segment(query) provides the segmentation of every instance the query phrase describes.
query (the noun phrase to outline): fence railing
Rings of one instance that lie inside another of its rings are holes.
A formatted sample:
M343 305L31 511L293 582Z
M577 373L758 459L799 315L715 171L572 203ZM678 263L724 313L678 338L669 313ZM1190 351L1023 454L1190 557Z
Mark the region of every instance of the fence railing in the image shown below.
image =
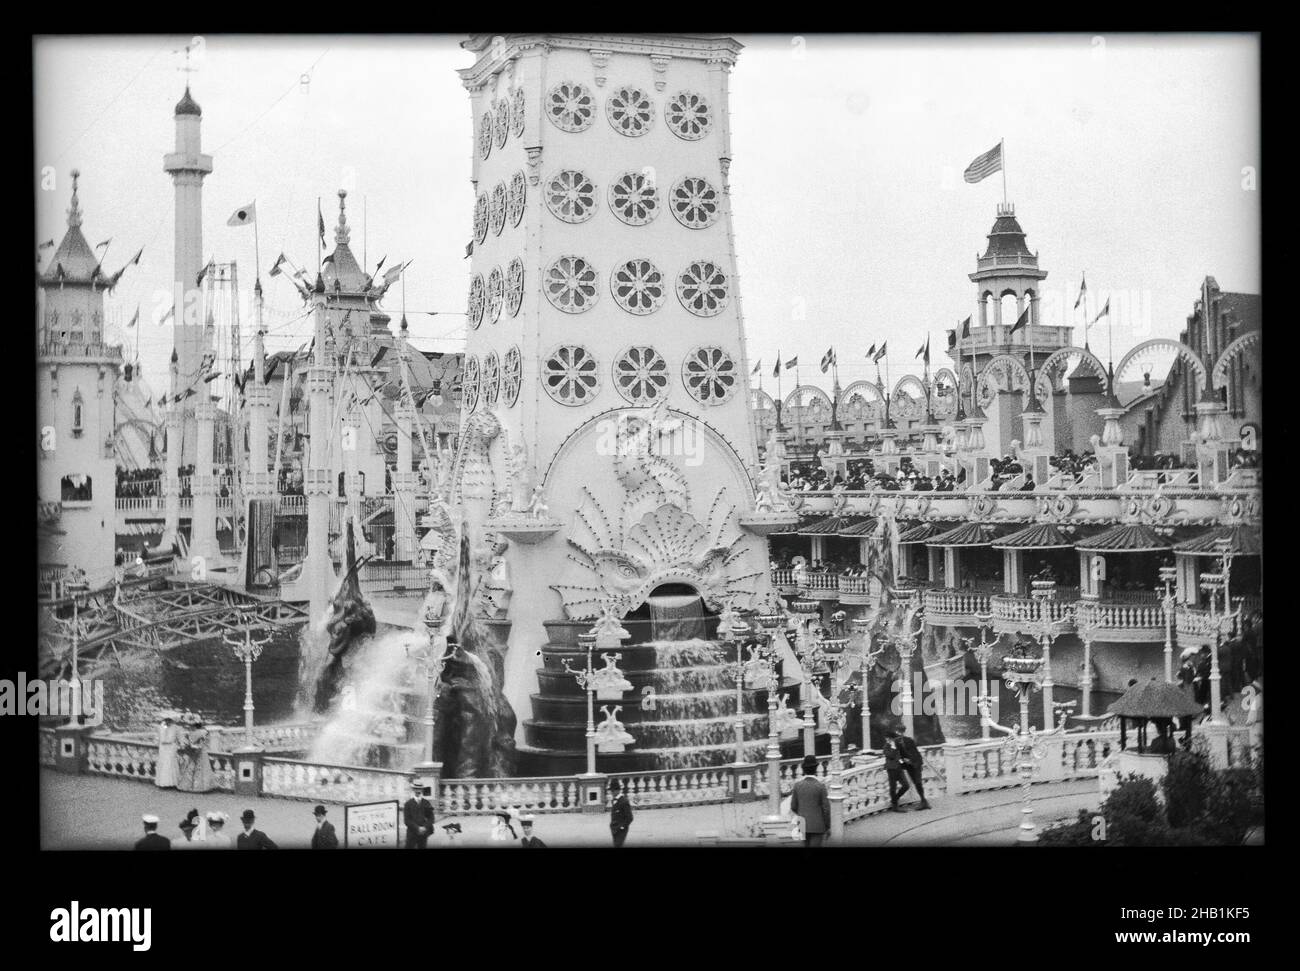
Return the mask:
M309 723L295 724L254 726L252 744L263 749L307 749L314 739L319 727ZM240 727L219 726L210 729L211 746L214 751L230 753L249 744L245 730Z
M400 771L336 765L273 757L262 758L261 777L261 795L349 803L406 798L410 789L410 773Z
M729 802L732 798L732 773L724 767L707 767L660 771L616 773L610 775L610 780L618 780L624 792L635 805L648 807L686 806ZM609 802L614 798L610 793Z
M1083 600L1077 604L1076 619L1079 628L1111 630L1117 629L1163 630L1165 625L1164 609L1158 604L1103 602Z
M575 777L539 777L515 779L463 779L441 780L439 786L439 809L443 815L488 815L504 809L514 809L536 813L576 812L581 808L579 783Z
M793 568L779 568L771 570L771 581L774 586L795 586L794 572Z
M931 589L924 592L926 614L935 614L969 616L978 613L990 613L992 596L985 592L969 590L945 589Z

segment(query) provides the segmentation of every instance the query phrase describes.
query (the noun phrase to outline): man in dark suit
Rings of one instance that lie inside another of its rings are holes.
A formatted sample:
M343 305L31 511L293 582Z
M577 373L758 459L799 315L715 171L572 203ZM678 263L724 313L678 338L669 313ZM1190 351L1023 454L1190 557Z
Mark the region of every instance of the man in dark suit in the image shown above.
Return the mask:
M922 779L923 771L923 759L915 740L906 734L905 727L898 735L896 740L902 757L903 768L909 777L920 799L919 810L927 810L931 808L925 796Z
M525 848L545 848L546 844L541 840L533 835L533 829L534 817L530 814L525 814L520 820L523 832L523 835L520 841L520 845Z
M237 836L236 848L240 850L274 850L279 847L263 832L254 827L255 813L249 808L243 812L241 819L245 830Z
M621 784L617 779L610 783L609 789L614 796L614 800L611 806L611 814L610 827L614 846L618 848L624 846L633 817L633 812L628 797L622 790Z
M434 808L430 800L424 797L427 790L422 779L415 779L412 783L412 796L404 803L403 812L406 835L405 848L426 848L428 839L432 832L435 820Z
M822 847L830 825L830 810L827 787L815 777L819 761L814 755L805 756L802 766L803 776L793 788L790 805L792 813L797 813L803 818L805 847Z
M885 732L886 738L882 749L889 784L891 807L891 811L901 812L898 803L899 798L906 793L909 787L902 762L903 756L897 730L890 729Z
M135 843L134 849L150 851L163 850L171 850L171 842L157 833L159 818L155 815L147 814L142 817L145 835Z
M333 825L325 818L327 813L326 808L322 805L317 805L313 812L317 825L310 844L312 849L339 849L339 842Z

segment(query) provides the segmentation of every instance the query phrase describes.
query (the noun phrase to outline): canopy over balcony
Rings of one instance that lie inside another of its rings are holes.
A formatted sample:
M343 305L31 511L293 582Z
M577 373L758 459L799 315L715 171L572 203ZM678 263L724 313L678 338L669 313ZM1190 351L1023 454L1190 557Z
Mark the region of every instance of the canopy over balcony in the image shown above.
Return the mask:
M866 522L875 522L870 517L856 516L828 516L821 517L806 525L802 523L795 529L798 535L806 536L817 535L843 535L845 529Z
M798 524L786 529L777 530L770 534L776 536L783 535L805 535L809 527L823 521L828 517L820 516L802 516L799 520Z
M1229 552L1235 556L1255 556L1262 555L1262 538L1260 530L1256 527L1235 525L1216 527L1195 538L1176 544L1173 549L1176 553L1199 556L1219 556L1222 552L1217 544L1219 540L1226 539L1230 541Z
M989 547L1009 531L1006 525L974 523L967 522L926 541L926 546L943 547Z
M925 521L902 530L898 541L900 545L920 544L926 543L931 539L950 530L954 524L950 522L941 524L929 521Z
M1168 535L1147 524L1122 524L1110 528L1098 534L1075 543L1075 548L1084 551L1140 553L1145 552L1162 552L1173 548L1175 541L1172 535Z
M1026 550L1071 549L1082 540L1093 535L1094 530L1081 529L1067 526L1063 527L1053 523L1035 523L1009 534L994 542L993 548L1001 550Z
M876 517L846 517L857 521L840 529L839 536L860 538L871 535L877 528L879 521Z

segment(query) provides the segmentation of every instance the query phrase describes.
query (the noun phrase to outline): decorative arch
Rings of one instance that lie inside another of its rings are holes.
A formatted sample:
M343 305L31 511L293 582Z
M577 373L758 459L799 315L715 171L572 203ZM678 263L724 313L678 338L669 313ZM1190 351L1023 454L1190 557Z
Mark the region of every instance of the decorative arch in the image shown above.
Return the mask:
M1054 367L1073 356L1079 356L1093 368L1096 375L1104 380L1107 374L1105 366L1096 355L1086 348L1067 346L1052 352L1036 369L1035 388L1040 401L1045 400L1057 387L1052 381Z
M1185 344L1166 338L1155 338L1137 344L1126 353L1115 370L1116 375L1122 375L1130 362L1146 350L1153 347L1161 347L1173 350L1176 356L1183 360L1194 368L1199 379L1199 384L1196 388L1197 392L1204 391L1208 376L1206 367L1199 357Z
M883 406L883 399L879 388L875 383L868 380L860 380L854 382L842 389L839 402L838 413L841 420L852 417L850 410L850 403L855 396L861 396L867 403L869 417L865 416L866 420L879 421Z
M767 392L759 388L750 388L750 406L752 409L759 410L775 409L775 401Z
M891 398L893 408L898 409L897 413L898 417L910 419L924 416L926 395L924 386L920 380L913 375L903 375L896 383ZM913 389L915 393L909 393Z
M998 385L998 390L1014 391L1012 376L1018 374L1022 385L1022 397L1027 405L1030 385L1028 372L1024 364L1019 358L1009 354L1003 354L992 358L980 373L976 387L982 408L987 402L984 390L992 382L996 381L1000 374L1007 374L1006 387Z
M933 385L931 407L932 412L936 418L947 418L955 415L957 408L957 396L958 380L955 374L948 368L941 368L933 375ZM941 389L949 389L947 393L943 393Z
M818 387L811 385L799 385L783 400L783 411L787 411L791 408L801 408L800 399L806 393L812 398L821 400L829 413L832 403L830 398L825 391Z
M1227 368L1232 361L1250 347L1260 342L1262 335L1261 331L1252 331L1237 338L1228 345L1215 363L1212 373L1213 384L1215 388L1226 387L1227 377Z

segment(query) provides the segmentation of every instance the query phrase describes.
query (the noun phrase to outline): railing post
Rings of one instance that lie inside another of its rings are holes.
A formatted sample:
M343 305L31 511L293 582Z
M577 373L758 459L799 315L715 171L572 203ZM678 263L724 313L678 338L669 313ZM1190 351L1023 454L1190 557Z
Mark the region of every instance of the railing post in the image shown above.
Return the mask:
M964 755L966 746L962 743L944 743L943 750L945 769L946 791L947 795L958 795L969 791L964 776Z
M262 782L264 753L260 749L252 748L244 748L237 751L233 757L235 765L234 793L241 796L258 797L262 794Z
M56 726L55 733L56 744L55 761L55 770L68 774L82 774L86 769L88 741L95 728L74 724Z
M746 803L755 801L757 797L755 786L759 766L755 764L733 764L727 767L731 777L731 786L732 802L737 803Z

